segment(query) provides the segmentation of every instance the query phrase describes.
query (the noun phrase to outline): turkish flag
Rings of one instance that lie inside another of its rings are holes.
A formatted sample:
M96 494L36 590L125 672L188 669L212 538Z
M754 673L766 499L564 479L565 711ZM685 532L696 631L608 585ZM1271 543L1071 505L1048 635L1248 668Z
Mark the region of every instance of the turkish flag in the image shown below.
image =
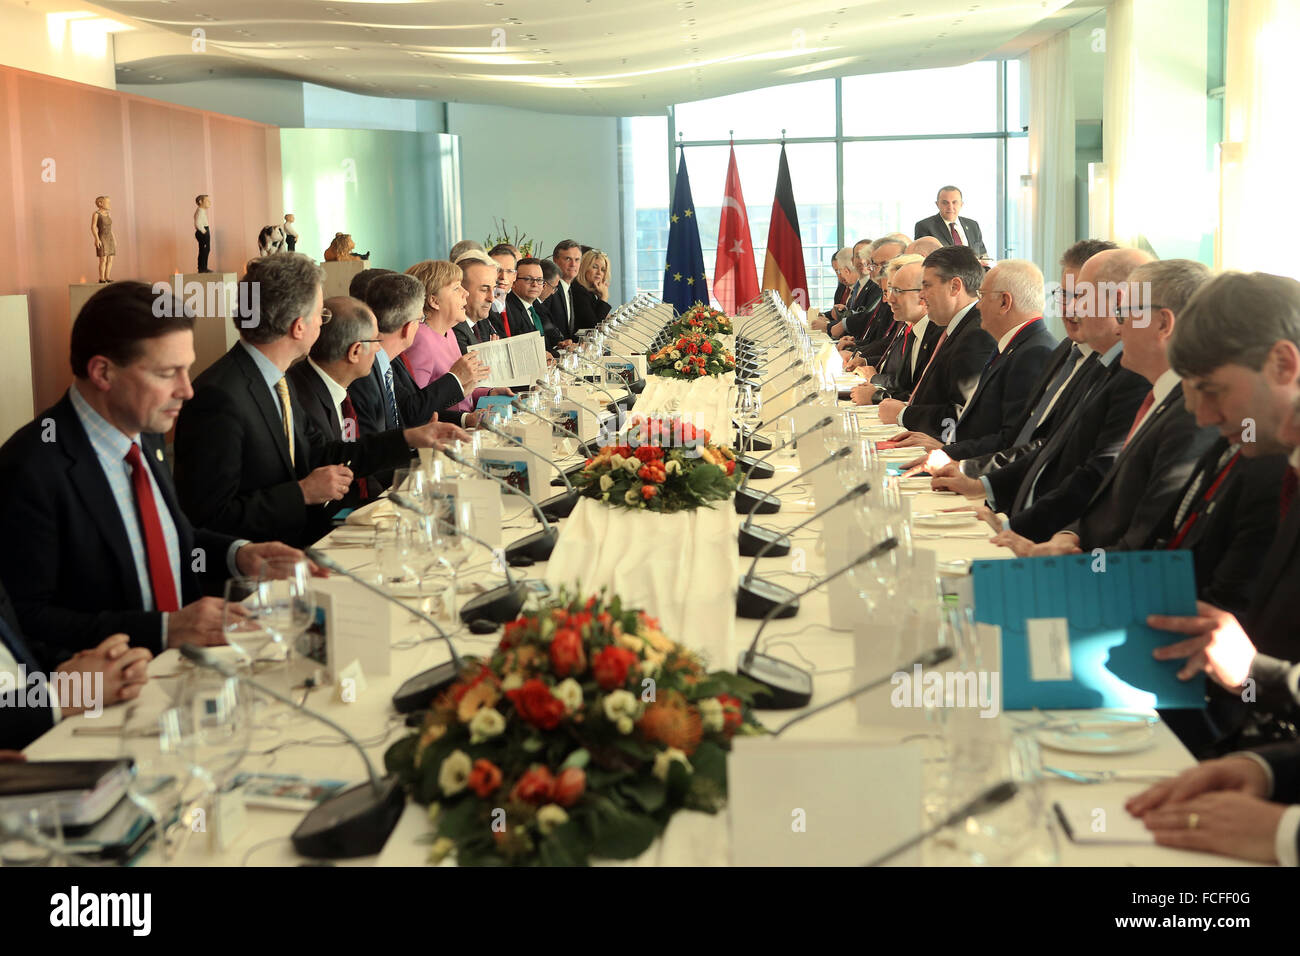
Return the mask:
M745 206L733 147L731 151L720 221L713 291L722 311L729 315L736 315L739 307L759 296L759 287L747 213Z

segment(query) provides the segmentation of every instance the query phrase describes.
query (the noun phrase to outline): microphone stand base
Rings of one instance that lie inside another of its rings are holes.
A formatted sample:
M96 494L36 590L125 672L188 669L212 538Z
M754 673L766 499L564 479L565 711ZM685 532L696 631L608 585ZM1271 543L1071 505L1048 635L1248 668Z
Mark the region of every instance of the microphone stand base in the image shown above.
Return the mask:
M810 703L813 691L811 674L786 662L764 654L742 652L738 658L737 673L762 685L766 691L757 694L754 706L761 710L780 710L801 709Z
M538 531L521 538L504 548L504 555L507 561L520 556L525 556L536 561L545 561L549 559L555 546L557 535L553 528Z
M565 470L564 474L570 479L583 470L585 466L585 461L569 468ZM585 443L579 446L579 451L586 457L595 457L597 449ZM564 480L558 476L550 481L550 485L556 487L566 487Z
M415 675L403 683L393 695L392 702L397 713L405 714L428 709L440 692L455 682L459 675L456 663L451 660Z
M737 616L750 619L764 619L775 606L785 604L774 614L774 618L787 618L795 616L799 609L799 603L795 592L773 583L753 576L747 580L742 576L738 589L736 601Z
M527 596L527 587L520 582L498 586L464 603L458 615L465 624L478 619L486 619L498 623L505 623L515 620L519 615Z
M539 506L548 520L554 521L568 517L576 506L580 496L577 489L550 497L539 502Z
M767 451L772 449L773 445L773 440L762 436L757 433L747 433L742 429L738 429L738 436L737 447L744 447L750 450L759 451Z
M791 540L783 533L752 524L747 527L742 527L738 536L740 556L754 557L766 548L765 557L780 557L788 555L791 549Z
M772 478L776 472L771 463L763 462L752 456L743 453L735 459L736 469L749 474L752 481Z
M380 852L394 829L405 807L406 794L396 776L387 776L380 781L378 793L370 781L354 786L325 801L307 813L291 837L294 850L302 856L319 859L345 859L373 855Z
M734 495L734 505L736 513L743 516L747 516L754 513L761 514L775 514L781 510L781 499L769 493L749 488L737 490Z

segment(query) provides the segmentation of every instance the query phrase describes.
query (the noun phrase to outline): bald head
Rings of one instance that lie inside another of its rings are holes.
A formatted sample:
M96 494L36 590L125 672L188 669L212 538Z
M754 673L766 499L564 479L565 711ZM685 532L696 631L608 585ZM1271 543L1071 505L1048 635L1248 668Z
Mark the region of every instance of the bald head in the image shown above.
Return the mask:
M320 333L310 352L311 358L345 387L351 382L369 373L373 358L373 340L377 338L377 324L373 311L363 302L348 295L325 299L324 306L331 314L330 321L322 325Z
M1139 266L1155 261L1154 257L1142 250L1125 248L1102 251L1093 256L1086 261L1079 275L1079 282L1095 282L1118 283L1126 282L1131 272Z
M931 236L927 236L916 240L909 244L905 250L905 254L913 254L926 256L942 247L942 243L936 238Z

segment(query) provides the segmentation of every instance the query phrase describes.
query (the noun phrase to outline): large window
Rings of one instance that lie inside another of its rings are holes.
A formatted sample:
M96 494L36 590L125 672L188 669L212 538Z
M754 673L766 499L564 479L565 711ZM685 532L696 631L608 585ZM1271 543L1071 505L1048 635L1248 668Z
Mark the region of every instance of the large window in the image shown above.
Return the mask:
M712 282L729 147L733 135L758 274L761 280L781 142L785 138L812 304L829 303L837 281L828 260L840 246L892 232L912 233L915 222L934 213L937 188L952 182L964 191L964 214L979 221L990 253L996 258L1027 255L1023 239L1020 179L1028 147L1021 126L1019 62L981 61L954 68L818 80L677 105L663 117L636 117L629 122L636 235L635 291L661 292L667 242L669 200L680 150L668 148L670 139L683 145L701 234L705 266ZM923 104L949 100L954 89L962 91L957 109L929 108Z

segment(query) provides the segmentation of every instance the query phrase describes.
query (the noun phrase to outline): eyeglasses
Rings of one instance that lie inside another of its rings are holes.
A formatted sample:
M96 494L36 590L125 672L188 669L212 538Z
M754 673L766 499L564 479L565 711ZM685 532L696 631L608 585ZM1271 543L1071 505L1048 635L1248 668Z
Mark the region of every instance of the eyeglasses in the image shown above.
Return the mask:
M915 288L899 288L891 285L888 290L891 295L898 295L911 292L916 292L918 293L923 290L919 287Z
M544 278L539 276L535 277L529 276L518 276L518 281L522 281L531 284L540 284L544 283Z
M374 344L379 343L383 340L379 338L371 338L369 339L356 340L356 344Z
M1123 325L1128 318L1140 315L1147 315L1166 308L1163 305L1154 304L1147 306L1135 306L1117 305L1114 310L1114 316L1118 324Z
M1059 304L1064 304L1067 298L1065 291L1062 289L1056 289L1050 294L1053 301ZM1087 294L1085 290L1077 290L1069 297L1075 300L1077 300Z
M986 296L1009 294L1006 290L986 289L981 289L977 294L977 298L983 299Z
M321 324L324 325L329 323L333 316L331 311L327 308L322 308L321 313Z

